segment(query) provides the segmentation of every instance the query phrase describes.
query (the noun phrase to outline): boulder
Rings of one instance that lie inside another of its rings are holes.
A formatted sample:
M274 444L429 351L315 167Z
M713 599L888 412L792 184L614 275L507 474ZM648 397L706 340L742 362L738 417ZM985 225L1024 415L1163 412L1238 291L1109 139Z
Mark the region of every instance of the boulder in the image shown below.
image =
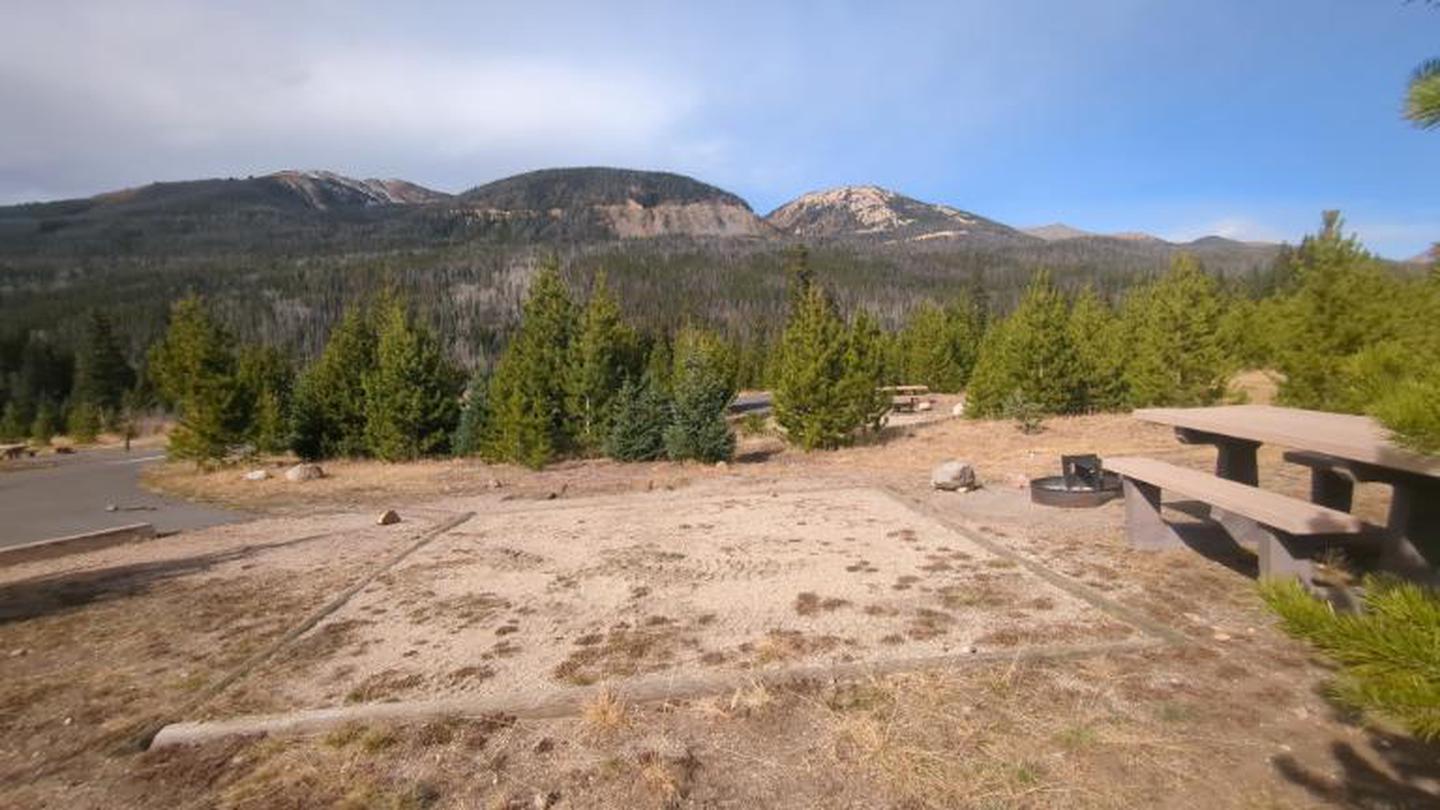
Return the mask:
M321 467L315 464L301 463L293 466L286 471L285 475L286 481L297 482L301 482L324 478L324 473Z
M242 479L246 481L262 481L270 478L270 474L267 470L261 469L256 469L243 474Z
M934 468L931 475L931 483L934 488L947 491L966 490L974 489L977 485L976 475L973 466L969 462L958 460L952 460L943 463Z
M953 417L962 417L965 413L965 403L962 401L956 403L951 409L951 413Z
M377 525L392 525L400 522L402 517L392 508L381 513L377 519Z

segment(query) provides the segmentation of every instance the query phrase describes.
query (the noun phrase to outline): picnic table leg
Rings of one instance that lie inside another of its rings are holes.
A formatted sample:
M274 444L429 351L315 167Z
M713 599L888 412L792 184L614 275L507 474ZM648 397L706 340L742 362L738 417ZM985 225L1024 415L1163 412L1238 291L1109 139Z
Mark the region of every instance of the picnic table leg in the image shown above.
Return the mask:
M1252 486L1258 486L1258 472L1257 451L1261 443L1184 428L1176 428L1176 436L1184 444L1210 444L1217 447L1216 476ZM1211 519L1222 525L1236 542L1263 542L1263 529L1251 519L1212 506L1209 510Z
M1350 477L1341 472L1331 469L1316 468L1312 470L1311 485L1311 502L1344 512L1351 512L1353 502L1354 482Z
M1416 477L1394 482L1382 564L1385 568L1424 579L1435 579L1440 576L1440 479Z
M1257 551L1259 562L1259 577L1265 579L1293 576L1299 578L1305 586L1310 587L1313 583L1313 565L1309 558L1302 556L1306 551L1306 545L1287 533L1262 527L1259 531L1259 539Z
M1183 547L1184 543L1173 527L1163 519L1161 512L1161 495L1160 488L1142 481L1122 477L1126 517L1127 532L1131 547L1140 550L1163 550Z

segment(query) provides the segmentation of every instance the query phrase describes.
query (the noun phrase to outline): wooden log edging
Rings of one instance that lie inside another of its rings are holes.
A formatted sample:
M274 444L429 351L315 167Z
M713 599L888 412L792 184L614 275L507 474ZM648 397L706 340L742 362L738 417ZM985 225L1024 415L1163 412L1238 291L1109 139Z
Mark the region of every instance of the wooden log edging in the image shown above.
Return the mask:
M323 606L307 616L270 645L252 656L219 680L207 686L191 700L174 712L182 716L193 712L231 686L249 675L261 665L346 604L357 593L412 554L447 532L474 517L474 512L466 512L454 516L426 530L413 542L349 586ZM166 726L162 721L151 724L135 733L134 742L141 750L150 747L154 737Z
M119 545L150 540L156 537L154 526L148 523L137 523L37 541L0 548L0 567L95 551Z
M524 720L546 720L578 715L587 702L606 689L624 702L637 705L723 696L754 685L779 686L787 684L843 681L929 670L957 670L998 663L1023 663L1071 660L1111 654L1137 652L1168 646L1166 641L1150 638L1082 645L1062 645L839 664L710 673L684 677L660 674L593 687L568 688L525 700L502 696L367 704L311 709L279 714L251 715L220 720L172 723L158 730L149 744L151 749L183 745L195 745L233 736L316 734L348 723L411 722L447 718L475 718L504 715Z

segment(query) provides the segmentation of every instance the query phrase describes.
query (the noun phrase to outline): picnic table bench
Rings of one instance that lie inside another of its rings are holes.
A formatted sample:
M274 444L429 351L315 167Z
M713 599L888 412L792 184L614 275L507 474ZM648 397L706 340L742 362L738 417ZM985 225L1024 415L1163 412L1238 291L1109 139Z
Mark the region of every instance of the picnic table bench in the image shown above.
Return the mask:
M1200 500L1226 512L1228 520L1222 522L1237 542L1253 542L1256 547L1261 578L1294 575L1309 585L1311 578L1311 562L1316 548L1337 537L1361 535L1371 528L1352 514L1154 459L1139 457L1106 458L1104 468L1122 476L1127 526L1133 548L1156 550L1184 547L1184 541L1174 527L1161 519L1161 490Z
M26 444L21 443L17 444L6 444L0 445L0 457L9 460L19 459L21 456L26 454L28 447Z
M1297 539L1367 534L1367 525L1349 516L1356 481L1378 481L1392 486L1391 508L1381 536L1383 568L1432 579L1440 560L1440 458L1412 452L1391 443L1385 429L1367 417L1268 406L1246 405L1202 408L1161 408L1137 410L1133 416L1143 421L1173 426L1181 442L1212 444L1218 449L1214 477L1148 459L1107 459L1105 466L1126 477L1127 516L1134 510L1139 529L1132 529L1132 542L1144 541L1136 532L1154 534L1147 506L1156 487L1173 489L1210 504L1212 516L1235 536L1256 539L1272 565L1303 575L1290 560L1279 560L1279 551L1291 554L1325 545ZM1283 458L1311 469L1310 503L1258 489L1257 449L1266 442L1292 448ZM1267 573L1266 557L1262 555L1262 574ZM1129 468L1129 476L1114 465Z

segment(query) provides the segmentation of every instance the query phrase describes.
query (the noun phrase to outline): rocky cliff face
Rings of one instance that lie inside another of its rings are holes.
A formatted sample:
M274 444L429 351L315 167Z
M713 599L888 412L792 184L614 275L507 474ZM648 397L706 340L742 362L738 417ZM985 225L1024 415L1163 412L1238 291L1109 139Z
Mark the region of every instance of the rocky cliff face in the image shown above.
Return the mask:
M975 239L1027 240L1031 238L1007 226L949 206L923 202L877 186L865 185L844 187L806 194L778 208L766 217L766 221L779 230L798 238L813 239L851 238L925 242L934 240Z

